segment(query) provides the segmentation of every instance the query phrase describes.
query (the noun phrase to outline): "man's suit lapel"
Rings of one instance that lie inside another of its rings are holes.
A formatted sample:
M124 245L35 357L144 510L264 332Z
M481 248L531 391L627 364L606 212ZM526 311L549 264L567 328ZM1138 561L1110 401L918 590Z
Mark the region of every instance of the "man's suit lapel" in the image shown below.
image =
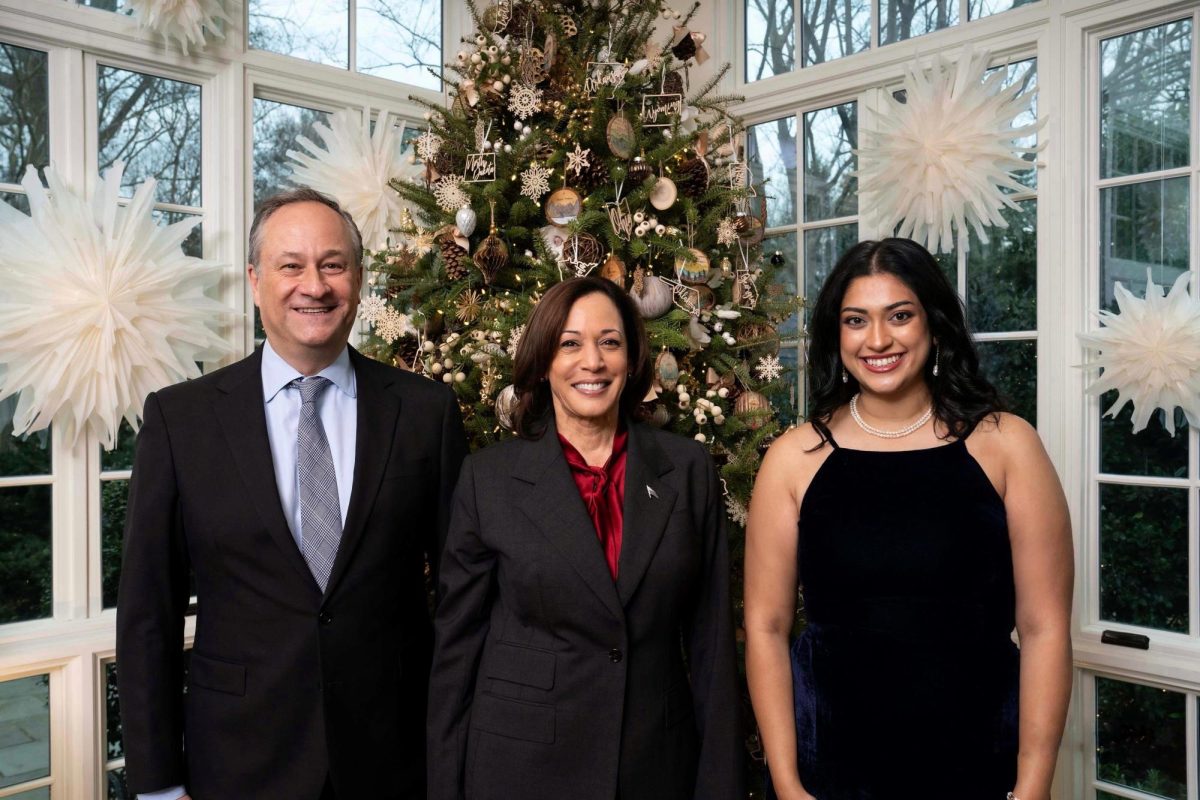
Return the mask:
M514 468L514 478L532 485L518 505L525 515L536 524L540 533L567 561L606 608L618 618L623 618L623 611L594 528L562 452L555 427L552 420L540 440L527 442Z
M218 385L220 394L216 402L216 415L232 455L235 466L245 485L250 499L268 532L279 548L285 560L316 590L318 586L292 535L284 516L276 482L266 423L261 373L262 351L260 347L255 353L230 369Z
M372 369L366 358L350 348L350 358L355 371L357 391L357 420L355 462L352 492L340 543L327 585L326 597L333 592L344 573L362 536L364 527L373 507L393 445L401 404L399 395L390 389L392 381L389 371Z
M677 492L660 479L674 467L654 440L651 432L637 425L630 425L627 454L623 514L623 532L616 588L623 606L628 604L645 574L658 546L675 503Z

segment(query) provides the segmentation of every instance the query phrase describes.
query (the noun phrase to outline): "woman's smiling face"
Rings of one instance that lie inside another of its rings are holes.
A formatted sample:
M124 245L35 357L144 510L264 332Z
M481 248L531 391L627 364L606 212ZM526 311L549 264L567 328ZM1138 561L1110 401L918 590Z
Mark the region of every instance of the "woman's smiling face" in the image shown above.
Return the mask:
M924 381L924 366L930 354L932 343L925 311L915 294L904 282L891 273L877 273L857 278L851 282L843 298L840 313L840 355L845 369L857 380L863 391L874 394L889 395L904 391Z

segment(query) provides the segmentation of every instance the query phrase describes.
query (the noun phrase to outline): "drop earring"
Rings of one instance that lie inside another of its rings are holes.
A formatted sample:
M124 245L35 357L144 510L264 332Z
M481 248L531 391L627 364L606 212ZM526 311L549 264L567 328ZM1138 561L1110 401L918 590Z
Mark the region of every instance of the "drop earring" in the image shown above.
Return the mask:
M848 374L844 366L841 371L841 380L843 384L847 384L849 380Z
M932 375L936 378L939 374L940 346L935 345L935 362L932 369Z

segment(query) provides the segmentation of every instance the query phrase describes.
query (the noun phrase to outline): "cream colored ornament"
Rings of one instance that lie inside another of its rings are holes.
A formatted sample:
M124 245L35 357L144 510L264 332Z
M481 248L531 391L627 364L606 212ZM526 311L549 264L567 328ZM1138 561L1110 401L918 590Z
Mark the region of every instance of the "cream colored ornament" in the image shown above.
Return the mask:
M506 386L502 389L497 397L495 404L495 410L497 419L502 426L509 430L513 430L513 414L517 405L517 399L515 387L511 384Z
M651 205L656 209L660 211L664 211L672 207L676 200L678 195L678 191L674 182L669 178L663 176L658 178L651 191L649 198Z
M625 264L616 253L610 253L601 268L600 275L604 278L623 288L627 277L627 269Z
M647 275L643 278L641 291L631 290L630 294L643 318L652 319L660 317L668 311L673 305L673 288L656 275Z

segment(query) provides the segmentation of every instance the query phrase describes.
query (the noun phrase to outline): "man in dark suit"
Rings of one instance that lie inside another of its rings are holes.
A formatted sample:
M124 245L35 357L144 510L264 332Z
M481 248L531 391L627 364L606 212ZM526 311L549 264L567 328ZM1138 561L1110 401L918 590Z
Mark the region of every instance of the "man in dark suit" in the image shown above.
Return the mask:
M309 189L284 192L263 203L251 228L249 277L268 341L245 360L193 381L152 393L146 400L130 490L117 624L117 661L128 784L142 798L297 800L424 797L424 725L432 637L426 593L425 559L435 568L451 493L466 447L458 405L445 386L364 358L347 345L362 285L362 240L352 220L334 202ZM189 602L189 572L193 575L198 608L185 695L181 680L184 622Z

